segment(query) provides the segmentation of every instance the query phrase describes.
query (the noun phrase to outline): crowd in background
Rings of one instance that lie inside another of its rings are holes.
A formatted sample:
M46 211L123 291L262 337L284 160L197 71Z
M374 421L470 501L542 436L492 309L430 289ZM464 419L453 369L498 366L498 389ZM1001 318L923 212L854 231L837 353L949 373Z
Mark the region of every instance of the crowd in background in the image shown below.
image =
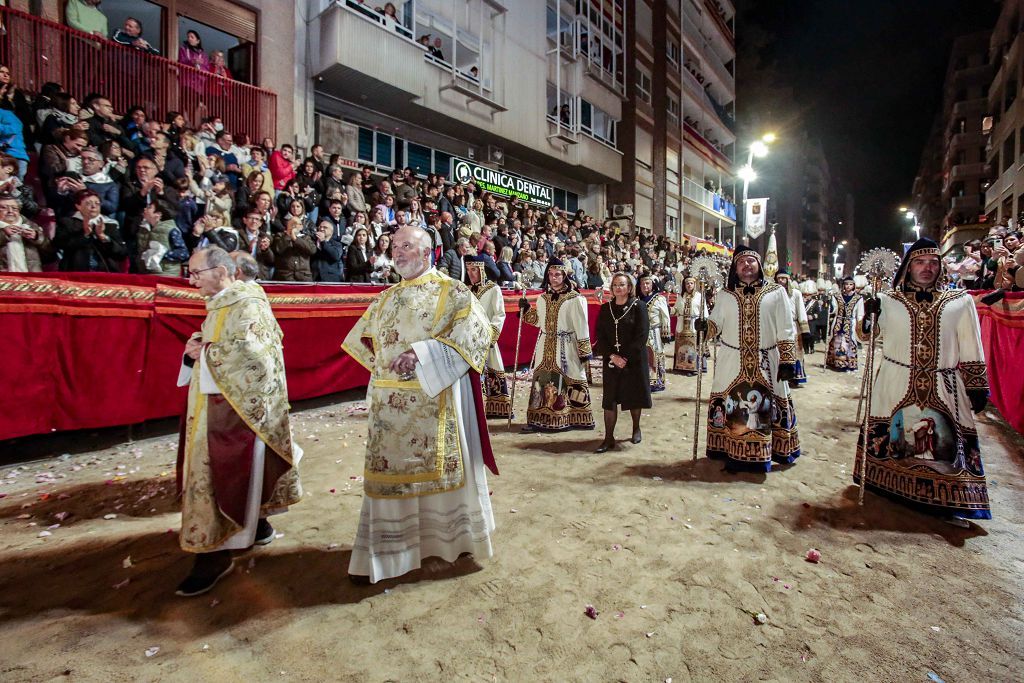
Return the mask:
M104 93L88 93L80 98L56 83L45 83L38 94L31 94L12 83L9 69L0 65L0 269L10 271L54 270L146 273L181 276L193 250L211 244L248 255L247 264L258 279L388 284L400 279L392 266L390 236L404 224L419 224L433 236L436 266L456 279L463 276L463 257L474 254L484 259L489 277L505 286L539 287L548 261L555 258L570 264L580 287L608 288L613 272L652 273L662 288L674 290L693 250L648 232L621 234L585 212L529 205L484 192L472 184L452 184L440 175L407 168L380 173L372 166L358 168L315 145L303 159L290 144L278 146L268 137L256 143L226 130L217 116L205 117L195 128L177 111L157 119L137 105L118 113Z
M1024 244L1021 231L1010 229L1004 226L994 226L984 239L970 241L964 245L964 257L959 260L949 256L945 260L946 268L954 282L967 289L982 290L999 289L1011 291L1024 291Z

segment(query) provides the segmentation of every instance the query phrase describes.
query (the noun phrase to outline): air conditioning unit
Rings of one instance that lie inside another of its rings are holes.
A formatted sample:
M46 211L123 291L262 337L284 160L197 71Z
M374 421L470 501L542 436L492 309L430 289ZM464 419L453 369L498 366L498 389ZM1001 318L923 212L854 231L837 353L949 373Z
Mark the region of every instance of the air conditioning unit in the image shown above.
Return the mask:
M494 146L488 145L487 150L487 156L488 162L501 166L504 164L505 157L504 156L504 149Z
M634 208L632 204L613 204L611 208L611 216L614 218L631 218L634 214Z

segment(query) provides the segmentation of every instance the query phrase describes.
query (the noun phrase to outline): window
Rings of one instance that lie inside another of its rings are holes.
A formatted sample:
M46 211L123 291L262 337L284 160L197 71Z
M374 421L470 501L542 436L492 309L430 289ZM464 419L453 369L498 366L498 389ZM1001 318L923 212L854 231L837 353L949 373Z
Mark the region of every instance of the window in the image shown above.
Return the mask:
M558 123L563 127L575 132L576 128L576 114L575 99L563 90L557 90L554 84L549 82L547 86L547 119L553 123Z
M358 135L358 157L359 161L371 164L374 164L374 132L369 129L360 127Z
M432 168L431 156L432 150L428 147L412 143L408 143L406 165L414 169L417 175L425 175L431 172Z
M562 209L571 213L575 213L579 207L579 196L575 193L555 187L554 192L553 201L554 205Z
M1016 131L1012 131L1004 141L1002 149L1002 160L1000 172L1004 172L1011 167L1013 162L1016 157Z
M441 174L447 178L451 171L451 161L452 155L436 150L434 152L434 173Z
M580 99L580 130L590 136L613 147L616 147L616 139L617 121L604 111L585 100Z
M667 99L667 117L670 123L671 123L678 127L679 123L679 111L680 105L678 97L670 94Z
M393 167L393 138L389 135L378 132L375 135L375 161L376 165L389 168Z
M652 99L651 93L652 89L651 75L638 68L636 73L637 75L636 83L637 93L637 99L641 100L651 105Z
M680 49L678 44L672 40L667 41L667 58L670 63L677 67L680 65Z

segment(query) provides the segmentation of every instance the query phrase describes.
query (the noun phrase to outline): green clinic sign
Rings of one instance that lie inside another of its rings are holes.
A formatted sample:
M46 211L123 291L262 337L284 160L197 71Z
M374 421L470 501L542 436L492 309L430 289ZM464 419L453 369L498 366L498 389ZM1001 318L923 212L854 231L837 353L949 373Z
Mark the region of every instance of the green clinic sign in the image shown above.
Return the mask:
M473 182L483 190L491 193L540 205L549 206L553 205L553 188L524 177L497 169L486 167L464 159L452 158L452 167L451 176L455 182L462 184Z

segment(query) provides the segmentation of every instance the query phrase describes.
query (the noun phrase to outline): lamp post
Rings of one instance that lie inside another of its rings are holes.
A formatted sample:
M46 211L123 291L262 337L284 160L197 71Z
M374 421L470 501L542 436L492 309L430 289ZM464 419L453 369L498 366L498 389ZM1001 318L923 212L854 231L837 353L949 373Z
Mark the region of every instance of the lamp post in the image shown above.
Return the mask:
M913 221L912 229L915 233L915 241L920 239L920 234L922 227L919 223L915 212L905 207L900 207L899 210L903 214L905 218Z
M753 161L755 157L762 158L767 155L769 150L768 145L776 140L775 133L767 133L759 139L754 141L748 149L748 156L746 165L740 168L738 172L739 177L743 180L741 209L743 216L744 230L746 227L746 202L748 198L748 194L749 184L757 179L757 175L753 168ZM735 249L736 243L736 229L734 225L733 234L733 246Z
M840 254L840 250L843 249L846 244L845 240L838 244L837 243L835 250L833 254L834 263L833 264L834 269L833 271L834 277L839 278L838 267L838 261Z

